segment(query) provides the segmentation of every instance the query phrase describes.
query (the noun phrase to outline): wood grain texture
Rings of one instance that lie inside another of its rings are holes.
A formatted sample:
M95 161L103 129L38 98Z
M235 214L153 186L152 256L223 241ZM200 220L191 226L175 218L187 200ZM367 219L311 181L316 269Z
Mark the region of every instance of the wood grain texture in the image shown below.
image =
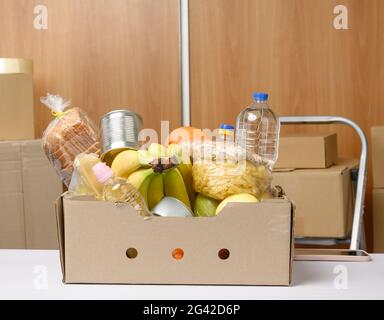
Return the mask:
M251 93L257 90L269 92L271 96L270 103L278 115L340 115L351 119L359 124L368 136L370 127L374 125L384 125L384 91L382 87L384 80L384 0L349 0L341 1L349 10L349 30L335 30L333 26L334 13L332 9L341 2L329 0L191 0L190 4L191 44L191 90L192 122L193 126L213 128L224 122L234 124L237 114L251 102ZM291 128L284 128L282 132L311 130L320 132L335 131L339 134L339 148L340 154L358 157L360 150L359 140L352 130L343 126L315 127L298 126ZM371 171L370 169L367 191L367 211L368 241L371 248Z
M97 124L104 113L117 108L128 108L142 114L146 127L160 129L160 120L170 120L172 128L179 126L181 121L180 100L179 35L179 9L177 0L0 0L0 57L25 57L34 59L35 113L36 135L40 136L51 119L50 112L40 104L39 99L48 92L60 94L71 99L74 105L83 108ZM49 30L34 30L33 23L35 5L46 5L49 13Z

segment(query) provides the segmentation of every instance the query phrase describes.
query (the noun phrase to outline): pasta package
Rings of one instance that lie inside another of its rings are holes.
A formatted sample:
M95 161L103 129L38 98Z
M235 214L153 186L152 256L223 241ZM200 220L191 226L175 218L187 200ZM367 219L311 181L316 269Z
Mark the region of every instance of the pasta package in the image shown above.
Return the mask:
M66 186L69 187L73 172L73 165L74 161L79 154L88 153L100 154L100 146L98 129L81 109L75 107L70 109L70 102L65 100L60 96L48 94L45 98L41 98L41 102L51 110L55 118L49 125L45 131L42 140L43 148L47 157Z
M232 143L206 142L204 143L193 144L193 164L192 171L195 191L200 193L208 197L221 201L230 196L241 193L248 193L253 195L259 199L263 197L264 193L270 190L272 179L272 174L267 165L259 159L257 163L255 159L249 160L244 149Z

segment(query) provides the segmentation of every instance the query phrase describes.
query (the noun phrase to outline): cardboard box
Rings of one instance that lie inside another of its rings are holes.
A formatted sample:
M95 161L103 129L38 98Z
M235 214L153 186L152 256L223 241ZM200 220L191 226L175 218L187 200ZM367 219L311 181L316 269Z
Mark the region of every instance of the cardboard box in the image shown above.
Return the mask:
M279 151L279 158L274 168L319 168L327 168L336 163L338 157L337 146L337 134L293 134L291 135L283 136L280 138Z
M0 219L0 248L15 249L21 249L26 247L26 242L24 220L23 188L22 181L20 144L14 143L4 143L0 142Z
M55 200L62 192L62 185L54 170L46 158L41 146L41 140L34 141L0 142L0 208L0 248L7 249L58 249L55 214Z
M55 201L59 195L63 192L62 182L47 159L41 146L41 140L35 140L22 143L21 147L22 163L24 212L26 227L26 244L28 249L58 249L58 241L56 225L55 206Z
M32 61L20 59L0 59L0 140L21 140L34 139L34 126L33 103Z
M374 252L379 253L384 253L384 189L373 189L373 210L374 244Z
M374 188L384 188L384 131L384 127L374 127L371 129L372 147L372 154L373 176L373 184Z
M276 172L273 173L273 184L282 186L287 195L296 204L296 218L295 237L346 238L351 231L353 216L355 195L351 175L351 169L358 165L358 161L349 159L340 159L336 165L326 169L298 169Z
M147 220L142 219L131 206L117 206L113 203L96 201L85 198L71 198L65 195L57 201L57 215L63 276L64 283L147 284L206 284L247 285L289 285L291 281L293 245L293 206L288 200L278 199L256 204L230 204L215 218L191 218L157 217ZM172 251L176 248L184 249L184 258L176 261L172 256ZM219 249L229 249L230 255L227 260L221 260L218 255ZM129 259L126 254L128 248L134 248L138 251L136 259Z

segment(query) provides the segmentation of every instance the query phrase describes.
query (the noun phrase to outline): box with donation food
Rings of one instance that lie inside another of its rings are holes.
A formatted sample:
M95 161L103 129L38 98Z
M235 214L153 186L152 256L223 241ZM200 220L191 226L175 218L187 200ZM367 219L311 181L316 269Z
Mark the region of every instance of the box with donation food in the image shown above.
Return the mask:
M98 131L88 118L78 109L68 109L69 104L57 96L49 96L42 101L54 111L56 118L44 134L44 146L48 157L62 179L68 186L68 192L62 195L56 202L57 222L64 283L181 284L283 285L291 284L293 245L294 208L281 189L271 187L271 171L276 159L279 130L279 122L266 104L267 94L255 94L255 103L239 116L236 137L234 127L223 125L212 134L192 127L182 127L169 134L165 144L154 143L140 144L139 138L143 123L141 117L132 111L118 110L110 112L101 119L100 132L101 150L99 151ZM263 123L269 122L268 133L256 122L262 119L258 114L268 117ZM264 136L263 140L255 141L254 136Z

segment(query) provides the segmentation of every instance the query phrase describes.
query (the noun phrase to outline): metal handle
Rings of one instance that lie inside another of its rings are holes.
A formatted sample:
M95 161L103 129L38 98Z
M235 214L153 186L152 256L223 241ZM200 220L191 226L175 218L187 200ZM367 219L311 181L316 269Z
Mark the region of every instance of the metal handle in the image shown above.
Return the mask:
M344 124L353 128L361 139L361 151L359 168L354 213L352 230L350 248L352 250L358 250L360 247L360 243L362 228L362 224L364 212L364 204L366 184L367 168L367 161L368 145L366 137L361 128L354 122L346 118L337 116L284 116L279 118L281 124Z

